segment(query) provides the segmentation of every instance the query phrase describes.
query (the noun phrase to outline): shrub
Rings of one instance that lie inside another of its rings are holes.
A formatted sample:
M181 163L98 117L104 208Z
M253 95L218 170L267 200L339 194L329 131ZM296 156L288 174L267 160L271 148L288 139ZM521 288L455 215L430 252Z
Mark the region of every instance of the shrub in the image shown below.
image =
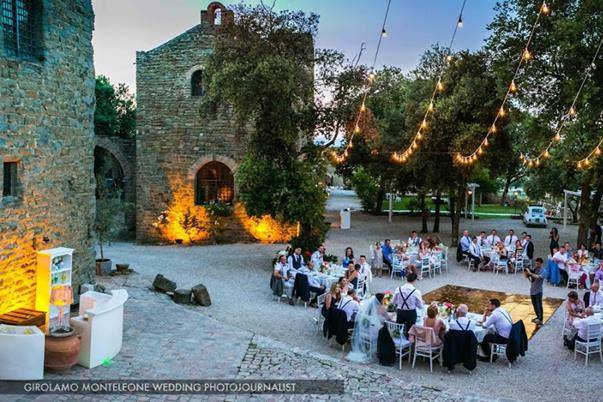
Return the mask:
M361 167L355 170L351 179L351 184L360 200L364 211L367 212L375 211L378 201L379 193L379 186L375 179L363 168Z

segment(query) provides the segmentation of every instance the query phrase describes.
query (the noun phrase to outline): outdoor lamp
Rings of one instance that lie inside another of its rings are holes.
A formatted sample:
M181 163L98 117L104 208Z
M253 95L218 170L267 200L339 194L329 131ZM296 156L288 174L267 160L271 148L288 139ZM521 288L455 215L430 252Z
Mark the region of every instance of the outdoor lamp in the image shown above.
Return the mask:
M54 305L59 307L59 321L57 330L61 330L64 329L63 322L63 308L66 306L70 306L73 302L73 298L72 287L68 285L59 285L52 287L51 291L50 300L50 304Z

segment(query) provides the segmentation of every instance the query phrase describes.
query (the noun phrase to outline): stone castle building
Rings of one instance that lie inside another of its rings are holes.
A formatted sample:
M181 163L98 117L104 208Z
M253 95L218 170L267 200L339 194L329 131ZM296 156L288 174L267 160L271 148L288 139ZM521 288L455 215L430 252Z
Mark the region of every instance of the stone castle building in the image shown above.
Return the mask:
M164 231L158 230L157 221L164 210L176 211L175 220L188 210L199 211L198 207L214 202L231 203L235 197L234 173L244 153L245 129L237 125L231 109L221 106L210 118L202 114L200 106L204 96L204 64L213 47L213 41L221 26L234 20L233 12L217 2L212 2L201 14L200 23L177 37L152 50L137 52L136 62L137 100L136 179L136 232L138 241L174 240L184 235L176 229Z
M34 307L35 295L36 251L61 246L75 249L73 280L76 292L78 284L90 281L94 272L94 258L93 220L95 207L93 172L95 82L93 62L92 36L94 16L90 0L0 0L0 175L2 187L0 194L0 314L18 307Z

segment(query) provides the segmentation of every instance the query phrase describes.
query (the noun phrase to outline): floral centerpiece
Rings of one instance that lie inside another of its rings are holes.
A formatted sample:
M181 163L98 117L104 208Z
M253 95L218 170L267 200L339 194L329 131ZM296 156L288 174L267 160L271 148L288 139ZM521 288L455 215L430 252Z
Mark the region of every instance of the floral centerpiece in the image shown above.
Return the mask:
M392 303L393 299L393 292L388 290L384 292L384 295L382 303L386 308L388 312L392 312L395 311L395 307Z
M452 303L448 302L444 302L438 305L439 309L440 316L444 317L442 318L447 318L452 316L454 312L454 306Z

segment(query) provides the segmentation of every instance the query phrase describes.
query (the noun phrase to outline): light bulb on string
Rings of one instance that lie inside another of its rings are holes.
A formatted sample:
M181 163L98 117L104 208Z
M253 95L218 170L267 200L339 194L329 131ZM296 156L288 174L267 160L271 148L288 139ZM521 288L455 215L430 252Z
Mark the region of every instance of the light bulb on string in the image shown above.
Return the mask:
M383 28L381 34L382 37L386 38L388 34L386 30L384 29L386 28Z
M444 86L440 79L439 78L436 86L438 91L440 91L440 92L444 90Z
M533 166L533 162L530 160L528 163L528 167L532 168Z
M590 164L590 160L587 158L586 158L583 163L584 163L584 164L587 168Z
M598 146L595 150L594 154L598 156L600 156L602 152L600 148Z
M457 26L460 28L462 28L464 24L463 21L462 16L463 15L459 16L459 18L457 22Z
M570 117L574 117L578 114L577 113L576 109L574 105L572 105L569 110L568 114Z
M419 140L423 139L422 138L422 136L421 131L418 131L416 135L416 139Z
M499 117L504 117L506 114L506 112L503 106L501 106L499 110L499 114L498 112Z
M546 15L550 13L550 8L546 2L543 2L541 9L542 13Z
M561 137L559 133L556 133L555 137L554 135L554 140L558 142L559 141L561 140Z
M364 102L363 102L360 109L361 112L365 112L366 111L366 107Z
M577 168L580 169L582 168L582 163L580 160L577 164Z
M509 88L510 92L514 93L517 92L517 87L514 80L512 80Z
M482 155L483 153L483 151L481 147L479 147L477 151L479 155Z
M489 143L488 138L485 138L483 142L483 144L485 147L489 146Z
M548 158L550 155L549 151L548 150L548 149L544 151L543 156L544 158Z
M426 129L428 125L426 120L424 118L421 124L421 128L423 129Z
M359 125L356 125L354 129L354 133L358 133L360 132L360 128Z
M418 145L417 144L414 140L411 146L411 147L413 150L417 148Z
M527 61L531 59L532 58L532 54L530 52L527 48L525 48L522 54L522 59L525 61Z
M536 159L534 165L535 163L535 165L537 168L540 164L540 160L538 159Z
M493 123L490 128L490 132L492 133L496 133L497 132L497 128L495 124Z
M433 112L434 108L433 101L431 101L428 107L428 112Z
M445 57L445 61L448 63L451 63L453 61L453 57L452 55L448 55Z
M370 74L369 72L368 78L369 82L373 82L376 77L375 73L371 72Z

